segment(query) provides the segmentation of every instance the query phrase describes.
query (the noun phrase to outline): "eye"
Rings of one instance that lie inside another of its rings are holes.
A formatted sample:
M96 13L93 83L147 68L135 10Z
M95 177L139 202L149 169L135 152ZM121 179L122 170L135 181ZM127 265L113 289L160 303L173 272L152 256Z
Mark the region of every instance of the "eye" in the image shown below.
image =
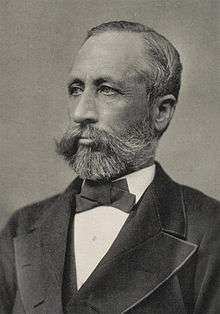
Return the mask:
M77 85L72 85L68 86L68 92L70 96L80 96L83 92L83 88Z
M117 90L111 87L106 85L101 85L103 86L99 87L98 92L103 94L107 96L111 96L117 94L118 92Z

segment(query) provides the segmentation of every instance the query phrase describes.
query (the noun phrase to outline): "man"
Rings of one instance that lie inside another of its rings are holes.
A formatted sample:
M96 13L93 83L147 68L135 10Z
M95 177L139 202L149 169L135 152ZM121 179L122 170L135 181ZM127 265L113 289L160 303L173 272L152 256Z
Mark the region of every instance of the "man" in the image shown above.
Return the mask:
M140 24L122 21L99 25L90 31L75 60L68 85L70 122L68 130L57 144L57 149L79 176L64 192L51 198L24 208L15 213L1 234L0 303L1 313L103 313L107 314L128 313L141 314L179 313L210 314L219 313L219 245L218 230L219 223L218 202L191 188L177 184L167 175L155 160L155 152L159 139L171 121L178 98L182 68L178 52L169 41L155 31Z

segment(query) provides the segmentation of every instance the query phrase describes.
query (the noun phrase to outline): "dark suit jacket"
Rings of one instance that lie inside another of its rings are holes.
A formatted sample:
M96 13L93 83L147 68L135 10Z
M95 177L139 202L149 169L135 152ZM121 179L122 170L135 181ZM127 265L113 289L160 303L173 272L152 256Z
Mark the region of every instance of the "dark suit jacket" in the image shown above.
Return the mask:
M53 314L70 313L82 314L95 313L112 314L116 313L141 314L181 314L185 313L204 314L215 314L220 313L220 290L219 273L220 269L219 236L219 206L218 202L191 188L177 184L169 178L157 163L155 178L137 205L137 209L132 212L110 249L99 265L79 291L74 290L75 274L71 272L73 292L67 298L62 291L66 289L65 285L68 278L64 265L68 257L67 243L69 226L75 205L75 196L79 188L79 178L74 181L65 192L49 199L24 208L15 213L1 234L0 241L0 313L39 314L49 313Z

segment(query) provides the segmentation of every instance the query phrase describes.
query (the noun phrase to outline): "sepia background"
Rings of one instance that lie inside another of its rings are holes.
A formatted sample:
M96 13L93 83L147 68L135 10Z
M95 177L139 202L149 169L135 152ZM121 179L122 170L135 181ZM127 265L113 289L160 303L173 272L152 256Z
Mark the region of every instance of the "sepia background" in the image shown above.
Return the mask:
M0 62L1 66L0 87L0 174L1 178L0 193L0 228L4 225L11 213L16 209L24 205L44 198L63 190L72 179L74 174L55 154L54 137L61 134L67 121L66 105L67 101L66 83L72 60L82 41L88 28L109 20L123 19L140 22L152 27L167 37L180 51L184 68L181 93L174 119L161 142L157 157L168 173L177 181L197 188L205 193L218 198L220 190L219 171L219 115L220 111L218 101L219 91L217 87L217 36L219 13L218 0L186 0L182 1L162 0L25 0L1 0L0 10L1 36L1 51Z

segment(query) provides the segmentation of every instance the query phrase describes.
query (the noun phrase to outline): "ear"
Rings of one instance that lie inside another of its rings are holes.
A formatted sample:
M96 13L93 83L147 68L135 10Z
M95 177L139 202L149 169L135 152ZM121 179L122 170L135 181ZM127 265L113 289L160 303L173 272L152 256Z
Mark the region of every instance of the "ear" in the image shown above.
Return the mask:
M169 94L158 98L154 105L154 119L155 129L160 133L164 131L168 126L172 118L173 114L175 110L176 99L173 95Z

